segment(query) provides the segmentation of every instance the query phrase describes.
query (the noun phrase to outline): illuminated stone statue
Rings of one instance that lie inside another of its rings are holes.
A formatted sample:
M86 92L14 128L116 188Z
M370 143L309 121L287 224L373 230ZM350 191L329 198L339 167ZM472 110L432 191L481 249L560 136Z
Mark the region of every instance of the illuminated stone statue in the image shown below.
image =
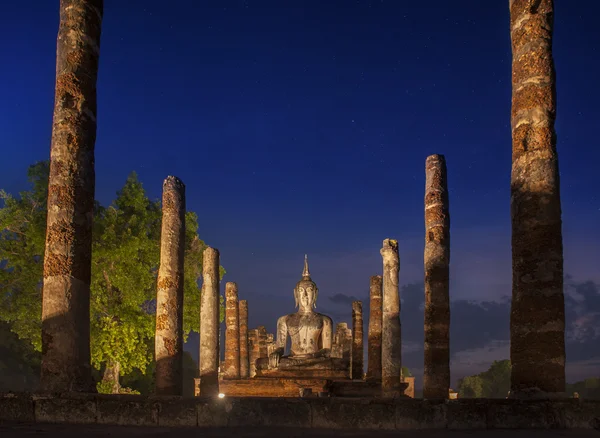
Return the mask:
M294 290L295 301L298 312L284 316L278 319L277 326L276 349L270 354L268 364L269 369L291 366L298 366L314 364L330 357L332 342L332 318L314 311L318 295L318 289L309 272L307 256L305 255L304 267L302 278L297 284ZM288 335L291 339L290 355L284 356Z

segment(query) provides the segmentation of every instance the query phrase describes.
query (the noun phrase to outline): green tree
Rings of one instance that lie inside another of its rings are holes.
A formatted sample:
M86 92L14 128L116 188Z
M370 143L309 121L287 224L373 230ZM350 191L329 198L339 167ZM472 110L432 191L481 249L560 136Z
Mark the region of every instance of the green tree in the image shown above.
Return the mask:
M413 376L411 372L408 367L404 366L402 366L401 371L401 375L404 377L411 377Z
M46 225L46 206L49 170L49 161L34 163L28 170L28 179L32 187L30 191L22 191L17 198L0 189L0 198L5 203L0 210L0 319L8 323L13 331L22 339L29 341L37 351L41 351L41 290L43 274L43 261Z
M484 397L484 383L482 377L479 375L465 377L459 381L459 388L458 393L460 398L477 398Z
M495 398L506 398L510 389L511 368L509 359L501 361L494 361L488 370L477 375L465 377L459 381L459 387L458 392L460 397L472 398L472 397Z
M120 392L119 376L133 374L132 378L153 371L153 350L154 346L156 278L160 252L160 233L161 215L160 202L149 200L138 177L132 173L112 204L107 209L95 203L90 311L92 364L104 373L98 389L103 392ZM30 166L29 175L33 190L22 192L18 198L1 191L0 196L5 202L0 211L0 320L4 320L19 337L30 342L37 351L41 351L41 296L48 173L48 162L41 162ZM199 316L200 292L197 282L201 276L202 254L207 245L198 236L198 221L195 213L187 211L184 292L184 331L186 340L190 330L199 331ZM221 305L221 321L225 311ZM221 278L226 271L220 267ZM149 386L140 385L145 391Z
M503 360L501 361L494 361L488 370L480 374L484 382L484 397L489 398L506 398L510 389L511 369L510 360Z

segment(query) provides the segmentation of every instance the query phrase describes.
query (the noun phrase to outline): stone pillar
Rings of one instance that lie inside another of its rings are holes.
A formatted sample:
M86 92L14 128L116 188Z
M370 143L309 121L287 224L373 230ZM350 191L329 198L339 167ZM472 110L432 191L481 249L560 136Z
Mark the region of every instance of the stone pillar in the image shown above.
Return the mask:
M382 386L383 394L387 396L400 396L399 389L401 381L401 333L399 287L399 263L398 244L396 240L384 239L381 251L383 262L382 334Z
M423 397L429 399L438 398L447 399L449 394L450 382L450 364L449 341L450 317L449 286L450 238L450 223L446 165L444 155L430 155L426 160L425 219L424 279L425 295L424 320L424 356Z
M185 187L181 180L172 176L168 176L163 183L162 216L160 253L160 262L157 284L155 347L156 370L155 377L155 395L182 395L183 387L183 308L184 274L185 230Z
M352 346L352 366L351 370L352 379L358 380L363 379L363 374L364 370L363 365L364 358L363 337L363 326L362 303L361 301L354 301L352 304L352 337L353 341Z
M249 359L249 377L255 377L256 373L256 360L260 358L260 353L258 335L258 329L253 329L248 331L248 337Z
M268 356L267 337L267 332L265 326L260 326L257 328L258 338L259 358L267 358Z
M554 63L552 53L553 21L554 17L553 0L511 0L509 4L513 60L512 65L512 110L511 114L512 138L511 208L512 230L512 290L510 355L511 363L511 398L532 393L561 393L565 391L565 310L564 303L562 226L558 160L554 125L556 114L556 91Z
M249 353L248 330L248 304L246 300L239 300L239 321L240 343L240 378L249 378Z
M42 351L40 390L51 392L96 392L90 365L90 292L93 214L95 190L94 152L96 137L97 92L96 88L103 7L103 0L64 1L60 1L60 22L57 39L55 92L47 202L47 218L43 274L41 339Z
M372 380L381 380L381 360L382 356L381 347L382 325L382 277L378 275L370 277L370 301L368 335L368 362L367 379Z
M204 250L203 257L203 281L201 293L200 345L199 370L200 384L200 396L213 396L217 395L219 391L218 374L220 352L219 351L219 315L220 311L219 284L220 280L219 275L219 253L217 249L208 247Z
M267 356L268 358L277 348L277 346L275 342L275 338L274 334L270 333L269 332L266 336L266 340Z
M240 341L239 318L239 314L238 293L237 284L233 282L227 282L225 293L225 320L226 324L225 343L225 360L223 374L225 379L240 379Z

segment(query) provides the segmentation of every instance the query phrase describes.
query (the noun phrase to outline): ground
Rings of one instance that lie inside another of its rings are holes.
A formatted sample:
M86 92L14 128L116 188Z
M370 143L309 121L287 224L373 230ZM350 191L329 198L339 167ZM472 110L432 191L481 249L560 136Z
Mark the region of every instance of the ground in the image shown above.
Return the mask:
M576 438L599 437L598 431L592 430L501 430L479 431L454 431L442 430L420 431L351 431L304 429L293 429L258 427L254 428L173 428L84 425L17 424L0 424L0 437L5 438L13 438L33 435L50 437L73 438L84 436L88 438L105 437L117 438L128 437L195 438L199 436L203 438L261 438L265 437L304 438L308 436L316 438L341 437L358 438L376 437L419 438L477 438L481 437L500 438Z

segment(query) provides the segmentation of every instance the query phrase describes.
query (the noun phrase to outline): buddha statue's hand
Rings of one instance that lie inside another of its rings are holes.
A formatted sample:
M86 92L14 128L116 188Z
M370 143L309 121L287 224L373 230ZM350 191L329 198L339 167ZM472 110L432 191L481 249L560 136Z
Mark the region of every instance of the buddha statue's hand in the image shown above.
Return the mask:
M278 368L279 366L280 359L283 354L283 352L278 349L273 352L269 355L269 368L272 369Z

